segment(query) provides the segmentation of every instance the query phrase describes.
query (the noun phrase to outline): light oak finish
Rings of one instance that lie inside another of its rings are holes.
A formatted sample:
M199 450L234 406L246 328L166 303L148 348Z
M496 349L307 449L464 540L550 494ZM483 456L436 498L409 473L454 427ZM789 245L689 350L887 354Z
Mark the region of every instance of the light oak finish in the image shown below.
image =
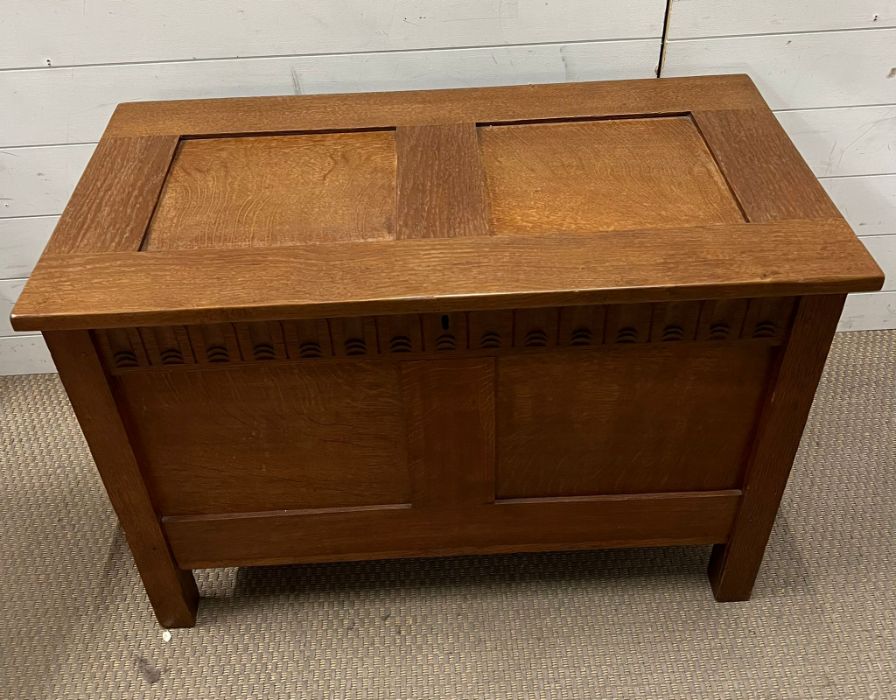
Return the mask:
M839 213L802 159L773 114L766 109L739 111L697 111L692 117L703 134L719 165L727 175L728 181L750 222L767 222L792 219L840 218ZM775 173L772 178L765 173Z
M371 131L335 134L307 134L282 136L191 139L182 142L173 163L143 246L143 250L220 249L234 247L268 247L319 241L364 240L392 238L396 169L395 140L393 131Z
M214 323L238 318L249 320L343 316L652 301L853 292L879 288L883 274L845 222L822 219L762 224L722 225L679 229L603 232L595 236L558 235L465 237L450 239L354 242L237 250L228 249L43 256L13 311L13 326L19 330L63 329L182 323ZM196 289L203 289L201 304L197 302Z
M745 76L442 91L131 104L120 106L12 316L16 329L44 331L161 624L193 625L198 593L187 569L369 558L676 544L715 544L710 576L719 601L749 598L844 296L880 288L883 275L828 199Z
M147 137L121 139L111 138L103 139L97 147L65 209L45 250L45 254L61 254L136 250L143 239L147 221L154 209L172 157L178 144L178 138L170 136L149 136Z
M105 133L109 136L196 135L361 129L543 119L562 119L686 113L697 110L723 110L762 109L767 106L747 75L731 75L661 80L635 80L460 89L327 95L289 96L127 103L118 106Z
M346 506L409 502L411 494L398 367L387 370L360 361L348 364L330 363L305 367L259 364L233 371L128 373L117 378L113 387L125 407L142 457L143 476L154 496L156 507L164 514L217 513Z
M483 127L479 136L490 193L492 229L499 234L525 234L579 232L586 234L607 230L681 228L690 226L743 223L744 219L708 149L689 116L662 118L535 123Z
M470 157L478 148L476 127L469 124L454 125L400 127L396 133L399 166L398 185L396 238L403 239L427 238L446 238L491 235L488 217L488 199L480 159Z

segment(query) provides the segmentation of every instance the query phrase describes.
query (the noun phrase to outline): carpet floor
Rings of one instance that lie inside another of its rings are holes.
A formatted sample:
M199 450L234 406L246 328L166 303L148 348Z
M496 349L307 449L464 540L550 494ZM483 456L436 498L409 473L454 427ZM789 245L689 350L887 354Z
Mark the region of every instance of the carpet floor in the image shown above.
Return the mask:
M542 554L216 570L197 573L203 599L197 628L166 634L157 626L76 422L55 374L0 378L0 698L193 698L579 698L896 699L896 332L865 332L838 335L751 602L715 604L705 576L707 547Z

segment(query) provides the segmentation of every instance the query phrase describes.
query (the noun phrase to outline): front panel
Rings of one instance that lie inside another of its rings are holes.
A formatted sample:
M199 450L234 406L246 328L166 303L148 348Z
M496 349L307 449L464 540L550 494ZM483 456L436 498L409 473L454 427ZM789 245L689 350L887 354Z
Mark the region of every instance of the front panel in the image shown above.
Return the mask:
M730 344L691 346L664 344L649 345L560 356L524 354L500 359L497 383L497 421L498 445L496 497L501 498L526 498L739 489L746 451L775 351L774 347Z
M619 544L723 540L742 486L748 446L793 313L794 299L785 298L347 318L97 331L93 333L128 425L153 502L171 537L175 555L184 567L317 559L331 544L333 557L352 558L585 545L621 533ZM240 536L251 538L257 555L243 560L227 548ZM269 537L265 524L295 533L286 539Z
M406 437L397 366L369 362L267 365L263 361L227 369L197 369L124 373L112 384L125 409L145 478L158 511L162 516L236 513L409 503L410 497Z

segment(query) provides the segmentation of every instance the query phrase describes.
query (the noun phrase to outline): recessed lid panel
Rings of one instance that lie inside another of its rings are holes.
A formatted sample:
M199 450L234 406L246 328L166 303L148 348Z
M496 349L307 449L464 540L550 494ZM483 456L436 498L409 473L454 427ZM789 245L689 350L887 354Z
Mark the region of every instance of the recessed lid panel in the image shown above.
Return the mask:
M480 127L479 134L490 198L492 227L496 234L519 234L665 228L744 222L743 216L707 146L689 117L604 120L556 121Z
M393 131L379 131L257 136L182 140L170 170L143 245L143 250L156 250L274 246L317 242L392 238L395 192L396 161Z

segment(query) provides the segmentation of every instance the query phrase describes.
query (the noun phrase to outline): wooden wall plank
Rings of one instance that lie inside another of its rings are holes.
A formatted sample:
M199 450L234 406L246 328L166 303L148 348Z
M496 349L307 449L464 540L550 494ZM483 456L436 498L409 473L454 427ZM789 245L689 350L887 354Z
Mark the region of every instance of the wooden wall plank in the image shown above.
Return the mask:
M665 47L663 77L750 72L771 109L811 108L896 103L896 81L889 76L893 65L892 47L896 45L896 28L879 30L807 33L669 41ZM673 13L687 3L676 3Z
M839 209L859 236L869 236L896 233L896 174L888 175L829 178L822 178L821 183Z
M639 40L383 53L177 62L0 71L0 93L15 94L0 111L0 147L97 141L116 104L128 101L203 98L441 88L653 77L659 51L659 38Z
M17 4L6 13L0 28L0 68L39 67L120 62L178 60L320 53L383 51L459 46L536 43L606 39L659 37L662 31L665 0L555 0L549 3L542 0L461 0L448 3L437 0L400 0L388 3L365 0L305 0L295 3L250 3L228 0L211 3L182 3L175 0L123 4L115 0L37 0Z
M0 33L0 68L39 67L100 63L287 55L291 54L387 51L455 46L486 46L496 43L519 44L606 39L659 37L663 28L664 0L557 0L549 3L542 0L463 0L447 3L436 0L400 0L388 4L363 0L305 0L299 3L247 3L236 0L186 4L170 0L131 4L124 11L116 0L94 0L86 5L78 0L38 0L18 4L5 16Z
M15 303L22 291L27 280L23 278L17 279L8 279L0 280L0 337L10 336L16 333L12 328L10 322L10 314Z
M462 49L329 56L299 61L292 72L303 93L361 92L566 82L654 77L660 45L658 37L649 39Z
M60 214L64 208L94 149L94 144L52 147L0 149L0 217L9 217Z
M886 279L882 291L896 290L896 234L862 237L862 242L875 259L878 264L885 273Z
M667 37L671 39L716 36L777 33L799 31L813 31L896 26L896 4L889 0L775 0L753 0L749 3L742 0L673 0Z
M13 218L0 219L0 279L24 277L30 274L50 236L58 220L57 216L43 216L41 217Z
M19 375L39 373L51 373L57 371L42 336L38 335L15 335L17 336L0 337L0 376L9 375Z
M896 172L896 105L884 106L870 106L836 109L801 110L778 112L776 116L814 172L819 177L888 174Z
M896 328L896 291L856 294L848 296L838 327L838 331L873 330L891 329Z

